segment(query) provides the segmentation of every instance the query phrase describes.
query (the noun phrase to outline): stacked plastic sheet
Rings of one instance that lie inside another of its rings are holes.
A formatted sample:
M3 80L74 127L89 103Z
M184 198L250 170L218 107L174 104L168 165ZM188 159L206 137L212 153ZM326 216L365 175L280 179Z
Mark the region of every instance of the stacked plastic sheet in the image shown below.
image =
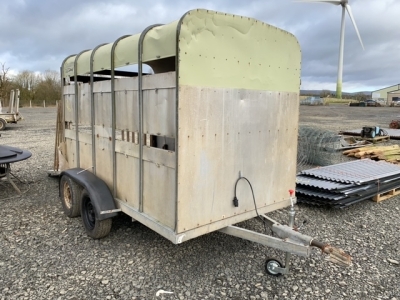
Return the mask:
M296 194L298 202L316 205L322 205L340 208L346 207L350 205L396 189L400 187L400 166L383 161L375 161L367 159L363 159L303 171L297 175L296 182Z

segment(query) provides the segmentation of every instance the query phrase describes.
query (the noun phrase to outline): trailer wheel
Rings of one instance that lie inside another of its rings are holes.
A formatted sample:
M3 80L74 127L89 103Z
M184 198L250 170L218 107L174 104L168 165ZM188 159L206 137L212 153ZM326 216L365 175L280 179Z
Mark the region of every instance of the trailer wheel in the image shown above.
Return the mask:
M70 177L63 175L60 181L60 197L64 213L69 217L72 218L76 217L80 215L81 205L81 187L70 178Z
M92 201L89 194L85 189L82 192L81 200L82 204L81 209L82 220L86 231L89 236L95 239L99 239L104 237L108 235L111 229L112 223L112 218L102 220L98 220L96 217L95 209L94 209Z
M0 131L4 130L6 127L6 121L4 119L0 119Z
M279 276L283 274L281 273L276 271L272 268L277 267L282 268L282 263L278 260L274 258L269 258L271 259L267 259L265 263L265 270L267 274L274 276Z

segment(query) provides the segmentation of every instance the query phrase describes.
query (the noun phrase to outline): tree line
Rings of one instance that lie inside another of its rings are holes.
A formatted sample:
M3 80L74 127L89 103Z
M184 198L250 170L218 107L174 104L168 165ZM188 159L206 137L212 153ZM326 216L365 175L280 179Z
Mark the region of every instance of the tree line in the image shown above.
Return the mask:
M61 91L60 82L60 76L59 72L52 70L47 70L43 72L34 72L27 70L25 70L15 75L10 74L10 68L6 66L6 64L0 62L0 100L3 107L8 106L9 104L11 90L19 89L20 93L20 106L42 106L44 100L47 105L54 105L60 98Z
M343 99L356 100L361 102L371 98L371 96L361 92L357 93L355 93L349 94L343 93L342 98ZM334 92L327 90L322 90L319 94L320 97L323 98L336 98L336 94ZM302 93L301 95L304 96L317 96L317 94Z

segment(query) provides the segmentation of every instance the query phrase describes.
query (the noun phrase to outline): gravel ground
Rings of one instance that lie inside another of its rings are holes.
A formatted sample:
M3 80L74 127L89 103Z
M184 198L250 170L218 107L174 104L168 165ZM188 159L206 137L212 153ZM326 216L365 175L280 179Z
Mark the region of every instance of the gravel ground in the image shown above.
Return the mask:
M399 197L394 197L379 204L367 200L343 210L318 208L301 205L296 206L298 223L307 220L301 231L343 249L353 256L353 265L345 268L327 261L320 251L314 250L309 258L293 256L291 274L274 278L265 274L264 265L266 258L277 256L282 259L283 254L278 251L220 233L212 233L186 242L180 245L175 245L139 223L132 223L127 216L115 217L110 235L102 240L93 240L85 235L80 218L70 219L64 216L58 197L58 180L47 176L47 170L52 169L56 110L52 108L27 108L21 110L26 120L17 125L11 125L1 133L0 143L31 150L33 155L30 159L13 165L13 172L22 182L16 182L23 192L22 196L16 196L10 185L0 180L0 299L351 299L400 299L400 224L399 220L400 206ZM342 106L321 107L301 107L300 124L313 125L330 130L353 129L366 125L388 126L389 122L400 114L397 108L362 108ZM269 216L281 222L286 223L288 213L284 210L273 211ZM254 218L240 225L261 232L263 226ZM156 297L156 292L161 289L173 292Z

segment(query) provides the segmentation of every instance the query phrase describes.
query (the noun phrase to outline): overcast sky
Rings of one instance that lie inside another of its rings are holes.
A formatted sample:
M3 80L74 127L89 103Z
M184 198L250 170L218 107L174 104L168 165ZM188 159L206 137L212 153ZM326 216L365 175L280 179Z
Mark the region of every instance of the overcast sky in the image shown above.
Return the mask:
M35 71L58 70L63 59L68 55L77 53L85 49L91 49L104 42L112 42L122 35L139 33L149 25L157 23L167 23L179 19L186 11L196 8L203 8L252 17L291 32L297 37L302 49L302 89L336 89L341 10L340 6L323 3L297 3L291 0L215 0L211 1L185 0L68 0L0 0L0 62L5 63L14 73L26 70ZM356 21L366 49L362 49L350 20L346 15L346 25L343 88L344 92L370 91L400 83L400 0L349 0Z

